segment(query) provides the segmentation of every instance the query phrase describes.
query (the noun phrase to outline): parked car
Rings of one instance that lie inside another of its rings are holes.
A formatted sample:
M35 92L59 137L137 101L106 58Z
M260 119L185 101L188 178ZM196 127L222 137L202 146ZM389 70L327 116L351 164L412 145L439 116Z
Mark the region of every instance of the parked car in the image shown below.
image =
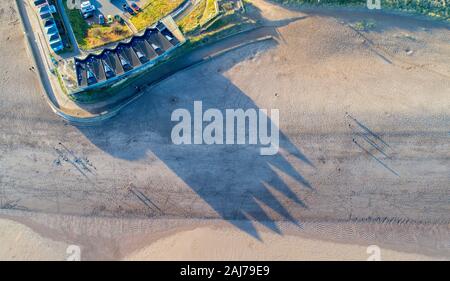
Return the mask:
M100 25L106 24L105 23L105 19L103 15L101 13L98 17L98 21Z
M125 22L123 18L119 15L115 15L114 18L117 22L123 25L124 23L125 25Z
M95 12L96 8L94 5L92 5L90 1L85 1L81 3L81 13L83 17L84 18L86 19L93 16Z
M113 17L110 15L108 15L107 18L107 22L108 24L112 24L114 21Z
M130 15L134 15L136 14L135 11L126 4L123 4L123 8L124 12L128 12Z
M141 10L141 8L134 2L133 2L130 4L132 9L137 12L140 12Z

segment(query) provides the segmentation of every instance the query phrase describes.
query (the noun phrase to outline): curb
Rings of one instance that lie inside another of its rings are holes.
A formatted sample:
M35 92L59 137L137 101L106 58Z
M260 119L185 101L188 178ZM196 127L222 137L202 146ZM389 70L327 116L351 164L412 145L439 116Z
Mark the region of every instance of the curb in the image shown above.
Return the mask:
M37 71L41 72L41 70L38 65L37 60L33 52L29 36L26 35L29 33L27 33L25 25L23 21L23 11L19 6L19 1L21 0L15 0L14 2L21 19L20 22L22 27L22 31L24 35L26 38L26 47L28 55L30 56L34 65L39 70ZM56 106L50 99L40 76L38 77L39 83L39 84L43 93L46 93L43 95L46 101L49 105L51 107L52 111L58 115L60 111Z

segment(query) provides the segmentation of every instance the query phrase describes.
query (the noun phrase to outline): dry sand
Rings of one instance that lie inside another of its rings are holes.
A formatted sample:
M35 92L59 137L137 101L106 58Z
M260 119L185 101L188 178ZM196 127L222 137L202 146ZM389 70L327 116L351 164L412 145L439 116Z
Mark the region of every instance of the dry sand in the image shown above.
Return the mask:
M257 240L241 231L229 226L205 226L187 230L181 230L171 235L167 235L133 252L117 258L124 260L358 260L363 261L368 259L373 253L368 251L368 246L355 245L308 239L291 235L282 236L261 230L261 240ZM66 251L71 244L42 236L23 224L0 218L0 260L65 260L67 256ZM402 252L380 248L380 260L437 260L442 258ZM81 258L83 261L83 251L81 251Z
M363 246L329 242L302 238L297 236L282 236L267 232L261 232L261 241L257 240L234 228L210 228L204 227L188 231L182 231L170 236L161 239L150 245L130 254L123 259L128 260L318 260L351 260L362 261L366 260L371 256L372 252L367 253L368 246ZM380 260L435 260L436 258L415 254L406 253L385 249L380 249Z
M68 244L43 237L28 227L24 225L10 220L0 219L0 260L64 260L66 256L66 251Z
M45 237L52 237L54 232L62 233L57 240L75 242L92 249L88 258L122 258L130 253L117 236L107 252L94 248L110 234L97 228L111 222L106 218L141 219L155 222L146 228L127 228L127 224L110 225L122 229L129 229L128 238L147 235L167 222L167 218L235 220L250 218L266 226L264 231L236 226L230 241L243 240L242 245L257 234L283 243L283 238L296 240L276 226L277 222L330 222L308 233L310 240L319 231L321 240L370 245L375 235L380 247L435 256L450 257L449 229L450 217L450 147L448 125L450 121L450 31L447 25L425 20L377 13L318 10L299 12L256 1L268 24L278 27L276 41L246 47L176 75L155 87L113 119L93 127L73 127L53 114L38 90L38 76L30 69L31 61L28 57L17 13L9 1L0 1L0 207L11 214L25 209L32 218L36 213L49 214L38 222L48 228ZM174 146L170 140L170 113L176 108L191 108L194 100L202 100L207 108L278 108L280 112L280 127L283 137L280 154L270 158L259 156L259 150L251 146ZM376 28L359 34L348 25L369 18L376 22ZM215 236L222 237L215 226L187 232L215 242ZM81 223L77 217L52 223L52 216L69 215L93 218L95 223ZM354 226L366 231L368 235L341 235ZM140 248L149 250L140 257L153 258L152 246L138 243ZM67 224L77 225L80 232L66 230ZM317 243L297 238L301 246ZM257 258L266 256L262 245ZM8 232L2 242L15 236ZM134 185L134 193L126 188ZM172 231L183 231L173 226Z

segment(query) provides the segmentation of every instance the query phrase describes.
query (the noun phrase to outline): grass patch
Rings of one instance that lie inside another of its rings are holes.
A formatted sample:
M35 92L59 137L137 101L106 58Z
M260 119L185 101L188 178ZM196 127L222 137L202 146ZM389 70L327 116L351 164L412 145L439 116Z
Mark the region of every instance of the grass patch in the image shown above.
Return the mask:
M192 48L196 48L202 45L209 44L216 42L223 39L241 32L253 29L259 26L258 24L249 22L238 23L231 20L231 18L223 18L218 22L214 23L214 25L220 25L220 28L215 29L209 32L194 36L189 39L190 45L188 45Z
M448 4L448 0L381 0L381 9L390 9L408 12L415 13L423 14L429 16L446 20L450 20L450 5ZM299 4L302 5L306 4L317 5L326 5L349 6L356 6L367 7L367 0L321 0L319 4L317 0L274 0L272 1L287 5L295 5Z
M216 11L216 4L217 0L206 0L207 3L206 6L203 16L200 22L201 25L203 25L206 23L218 13L218 11Z
M216 6L217 0L202 0L193 11L187 16L178 22L179 27L182 32L188 35L192 35L197 33L202 28L208 28L209 30L208 24L215 20L219 15L219 11L216 10ZM203 33L206 30L202 30Z
M114 42L119 41L132 35L131 30L127 26L123 26L118 23L114 23L109 26L98 25L94 25L89 28L87 32L87 35L85 39L85 49L91 49L102 46L106 44Z
M199 29L201 25L201 21L204 16L206 8L207 1L205 0L201 0L201 2L185 17L180 21L178 23L179 26L181 31L186 34L191 33Z
M256 20L252 18L247 16L245 12L238 8L237 3L233 1L222 1L221 4L221 12L219 16L214 18L214 20L209 22L203 29L201 33L192 34L190 37L191 43L198 42L205 43L223 38L234 34L241 31L250 29L255 28L259 24ZM248 6L252 6L251 3L244 3Z
M65 0L64 5L76 39L80 48L86 50L93 49L114 42L119 41L132 35L131 30L125 25L121 25L118 23L114 23L110 25L94 25L90 26L82 16L78 9L68 9L67 5L67 1L71 0Z
M185 0L149 0L146 5L142 7L142 11L135 16L131 17L131 21L136 28L136 29L140 31L156 23L156 22L169 14L182 4Z
M58 83L61 89L65 95L68 95L68 92L62 77L60 72L59 72L57 67L55 67L53 71L55 72L53 73L57 76L58 82Z
M83 18L79 10L77 9L69 9L67 6L67 1L71 1L69 0L65 0L63 1L64 5L64 8L66 12L70 22L73 32L78 43L80 47L86 45L86 41L85 40L88 30L90 26L88 24Z
M376 27L376 22L372 20L366 20L362 21L359 21L352 24L351 25L355 30L362 31L368 31Z

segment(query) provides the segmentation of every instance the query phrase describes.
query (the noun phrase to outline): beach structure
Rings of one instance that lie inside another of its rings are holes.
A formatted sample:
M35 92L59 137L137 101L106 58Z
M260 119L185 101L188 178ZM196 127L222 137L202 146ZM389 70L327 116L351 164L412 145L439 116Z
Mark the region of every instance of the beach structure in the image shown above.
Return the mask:
M155 26L146 29L143 33L132 37L125 42L121 42L112 48L106 48L98 53L92 53L82 58L75 58L75 66L76 78L78 87L77 91L84 91L115 83L132 75L147 70L166 57L177 47L184 43L186 40L176 25L171 24L171 18L158 22ZM168 23L167 26L164 22Z
M34 3L38 11L41 22L43 26L43 29L45 33L47 41L50 47L54 52L58 52L64 49L64 45L61 38L56 22L53 16L57 11L54 5L50 5L47 0L35 0Z

